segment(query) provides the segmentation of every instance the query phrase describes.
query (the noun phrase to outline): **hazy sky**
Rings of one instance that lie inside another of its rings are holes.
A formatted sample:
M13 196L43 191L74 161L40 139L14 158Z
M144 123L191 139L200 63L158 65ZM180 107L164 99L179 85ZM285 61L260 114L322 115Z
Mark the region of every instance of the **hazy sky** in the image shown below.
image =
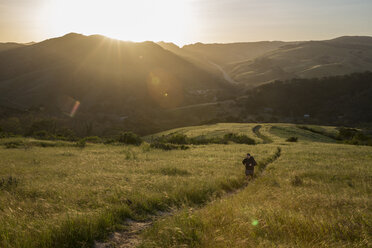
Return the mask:
M0 0L0 42L10 41L21 42L38 41L72 32L87 34L101 34L120 39L137 41L148 40L162 40L175 42L181 44L199 42L225 42L271 40L315 40L332 38L344 35L372 35L372 0L244 0L137 0L133 1L125 0Z

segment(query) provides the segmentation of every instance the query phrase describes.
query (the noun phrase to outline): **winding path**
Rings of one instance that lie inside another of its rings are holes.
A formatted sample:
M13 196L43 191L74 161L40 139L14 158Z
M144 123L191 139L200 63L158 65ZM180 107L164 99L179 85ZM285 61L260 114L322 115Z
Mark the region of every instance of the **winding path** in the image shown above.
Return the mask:
M263 127L260 125L258 125L254 127L253 126L252 130L256 135L259 138L263 141L263 144L266 144L273 143L273 140L270 138L264 135L260 132L260 129Z
M150 227L156 221L163 217L172 215L178 212L176 211L172 212L163 212L157 215L151 216L148 220L144 221L140 221L128 220L126 224L128 228L124 231L118 232L114 232L109 238L107 242L95 242L94 248L131 248L136 247L141 244L141 233L146 229ZM276 160L281 156L281 148L278 146L274 154L268 157L263 160L258 162L258 172L256 173L256 177L260 177L268 165L272 163ZM229 193L224 194L222 198L229 197L236 194L240 192L249 185L247 182L244 186Z
M236 85L239 84L238 82L231 78L223 68L219 65L213 62L208 60L208 64L209 63L217 68L218 70L222 72L224 79L232 84Z

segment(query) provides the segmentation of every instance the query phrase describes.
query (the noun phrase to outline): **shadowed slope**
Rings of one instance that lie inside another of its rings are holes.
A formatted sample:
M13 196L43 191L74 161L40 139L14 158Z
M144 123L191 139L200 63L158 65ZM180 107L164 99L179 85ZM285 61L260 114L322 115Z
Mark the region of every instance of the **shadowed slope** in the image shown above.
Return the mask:
M136 43L119 41L96 35L92 36L85 36L72 33L59 38L47 40L30 46L9 50L0 54L0 86L1 90L0 99L10 99L14 102L27 106L42 104L55 107L59 104L55 100L62 96L68 96L80 101L82 109L86 111L102 111L114 113L123 110L122 106L147 106L172 107L186 105L191 103L213 100L221 89L227 90L224 83L189 62L151 42Z

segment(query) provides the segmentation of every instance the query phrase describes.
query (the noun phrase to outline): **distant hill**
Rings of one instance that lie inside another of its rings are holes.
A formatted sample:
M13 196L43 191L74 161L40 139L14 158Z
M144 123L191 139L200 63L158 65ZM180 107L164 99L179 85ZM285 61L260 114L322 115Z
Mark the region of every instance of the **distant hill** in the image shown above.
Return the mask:
M345 44L354 45L364 45L371 46L372 44L372 37L368 36L344 36L340 37L330 40L330 42L335 43Z
M225 66L229 64L252 59L262 55L268 52L273 51L286 44L285 42L277 41L264 41L260 42L246 42L238 43L216 44L208 44L198 43L184 46L182 49L188 52L196 54L222 66Z
M199 56L201 55L197 52L196 52L182 48L173 43L160 41L162 42L157 42L158 45L165 49L170 51L175 54L185 59L206 71L223 80L223 76L218 68L210 62L210 60L204 56Z
M234 81L246 87L250 88L254 87L277 80L287 80L293 78L307 78L349 74L355 72L362 72L368 70L372 70L372 37L364 36L344 36L333 39L321 41L308 41L290 42L272 41L219 44L207 44L197 43L180 48L174 45L164 44L164 48L183 56L188 56L201 61L218 70L220 75L227 74Z
M10 42L8 43L0 43L0 52L1 52L17 48L25 46L25 44L23 44Z
M198 43L185 46L181 48L172 43L159 42L158 44L164 48L189 60L200 67L233 84L237 83L226 71L227 66L235 63L252 59L274 50L286 44L293 44L279 41L264 41L260 42L245 42L241 43L215 44L208 44Z
M336 39L325 41L312 41L286 45L258 57L243 62L231 64L226 67L227 73L236 81L249 86L256 86L276 80L285 80L293 78L308 78L338 75L343 75L355 72L362 72L368 70L372 70L372 37L341 37Z

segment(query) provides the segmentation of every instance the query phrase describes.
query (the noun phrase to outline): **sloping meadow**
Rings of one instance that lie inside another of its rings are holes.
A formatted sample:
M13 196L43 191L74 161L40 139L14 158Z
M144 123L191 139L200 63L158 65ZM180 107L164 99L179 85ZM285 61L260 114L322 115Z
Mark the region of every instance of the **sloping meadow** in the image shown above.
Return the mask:
M245 186L244 170L241 161L247 152L253 153L258 161L264 160L275 152L276 147L234 144L191 145L189 150L164 151L150 148L147 143L140 146L118 146L99 144L89 144L84 148L80 148L66 142L64 146L52 146L6 147L4 141L0 148L0 224L0 247L90 247L95 240L104 238L114 230L120 229L127 219L141 220L160 211L169 211L173 208L199 206L228 192Z
M369 247L372 242L372 215L371 211L372 203L371 197L372 189L372 148L367 146L357 146L326 143L330 141L323 137L316 142L318 138L305 130L302 131L289 125L264 125L262 131L282 147L281 157L268 165L263 174L257 178L243 190L236 194L217 200L203 208L197 209L184 208L179 214L160 220L144 233L142 247L277 247ZM284 143L285 139L294 134L300 136L299 143Z

